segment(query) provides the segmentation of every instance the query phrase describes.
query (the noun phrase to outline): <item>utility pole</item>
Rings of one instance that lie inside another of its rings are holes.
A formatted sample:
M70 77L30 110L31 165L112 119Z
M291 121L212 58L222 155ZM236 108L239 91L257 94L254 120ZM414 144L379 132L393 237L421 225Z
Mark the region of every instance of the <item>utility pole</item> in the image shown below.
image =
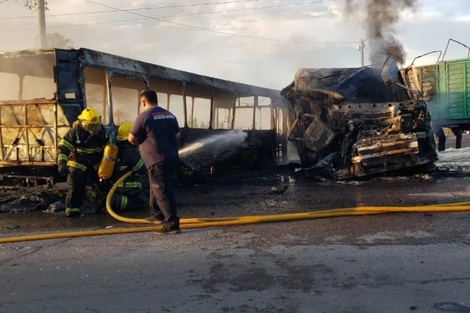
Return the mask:
M36 0L37 9L38 13L38 17L39 35L39 49L44 49L46 45L46 32L45 11L45 0Z

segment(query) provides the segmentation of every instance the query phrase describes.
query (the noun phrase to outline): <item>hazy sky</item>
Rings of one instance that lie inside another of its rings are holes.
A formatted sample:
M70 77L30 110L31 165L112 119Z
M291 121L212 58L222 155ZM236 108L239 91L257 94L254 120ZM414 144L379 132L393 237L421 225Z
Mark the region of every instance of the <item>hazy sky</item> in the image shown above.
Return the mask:
M370 64L371 45L373 40L369 40L370 28L365 22L367 14L364 4L371 1L412 4L408 7L390 8L397 15L382 31L402 45L406 53L405 66L417 56L435 50L445 51L449 38L470 46L470 0L317 0L311 1L289 0L167 0L163 1L137 0L47 0L46 33L58 33L72 41L74 48L84 47L133 58L174 68L224 79L277 89L287 86L292 81L297 68L346 67L360 66L361 58L358 49L360 40L368 38L365 42L365 63ZM36 1L16 0L0 0L0 52L37 48L38 22L36 10L26 7ZM445 59L464 58L468 56L468 48L451 41ZM418 63L435 63L439 53L435 53L420 59ZM385 20L380 16L379 21Z

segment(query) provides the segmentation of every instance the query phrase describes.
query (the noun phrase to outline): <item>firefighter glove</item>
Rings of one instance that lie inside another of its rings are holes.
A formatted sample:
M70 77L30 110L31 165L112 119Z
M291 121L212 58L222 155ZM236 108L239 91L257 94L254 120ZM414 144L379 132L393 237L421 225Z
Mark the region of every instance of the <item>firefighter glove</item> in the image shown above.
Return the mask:
M58 165L58 171L61 176L65 176L68 175L69 171L67 165L67 163L65 162L60 162Z

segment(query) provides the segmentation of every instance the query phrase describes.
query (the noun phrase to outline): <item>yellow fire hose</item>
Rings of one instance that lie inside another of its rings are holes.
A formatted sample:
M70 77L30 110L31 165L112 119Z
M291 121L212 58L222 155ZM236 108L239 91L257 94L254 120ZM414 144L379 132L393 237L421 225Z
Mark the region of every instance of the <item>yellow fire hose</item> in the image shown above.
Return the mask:
M392 213L415 212L419 213L428 212L449 212L466 211L470 210L470 202L461 202L455 203L420 206L407 206L403 207L393 206L367 206L298 213L294 213L267 215L228 217L214 218L185 218L180 220L180 229L187 229L209 227L229 226L273 222L299 220L333 217L362 215ZM25 241L93 236L145 232L158 230L162 227L144 219L140 219L123 217L115 213L111 207L111 198L119 184L123 182L132 172L130 171L121 177L112 187L106 198L106 208L108 213L117 220L126 223L153 225L128 228L122 228L71 232L55 233L34 235L4 238L0 238L0 243L9 243Z

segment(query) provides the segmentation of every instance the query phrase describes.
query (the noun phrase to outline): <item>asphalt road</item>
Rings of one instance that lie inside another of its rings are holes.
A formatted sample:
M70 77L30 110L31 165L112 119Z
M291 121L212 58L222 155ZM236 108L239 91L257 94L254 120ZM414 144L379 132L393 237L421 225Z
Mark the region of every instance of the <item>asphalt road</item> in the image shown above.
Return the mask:
M314 219L310 220L184 230L180 235L158 236L151 232L103 236L71 238L0 244L0 266L2 282L0 286L0 312L280 312L344 312L470 312L470 269L468 262L470 255L470 211L447 213L405 213ZM372 205L377 206L390 205L407 206L470 201L470 177L463 175L449 177L426 175L387 178L348 183L334 183L298 174L294 176L288 168L275 171L233 173L230 177L214 177L203 183L197 183L179 189L178 202L181 217L212 217L301 212ZM126 227L105 214L91 214L75 219L66 219L63 215L38 212L0 214L0 237L20 236L40 233ZM282 194L272 193L272 186L288 186Z

